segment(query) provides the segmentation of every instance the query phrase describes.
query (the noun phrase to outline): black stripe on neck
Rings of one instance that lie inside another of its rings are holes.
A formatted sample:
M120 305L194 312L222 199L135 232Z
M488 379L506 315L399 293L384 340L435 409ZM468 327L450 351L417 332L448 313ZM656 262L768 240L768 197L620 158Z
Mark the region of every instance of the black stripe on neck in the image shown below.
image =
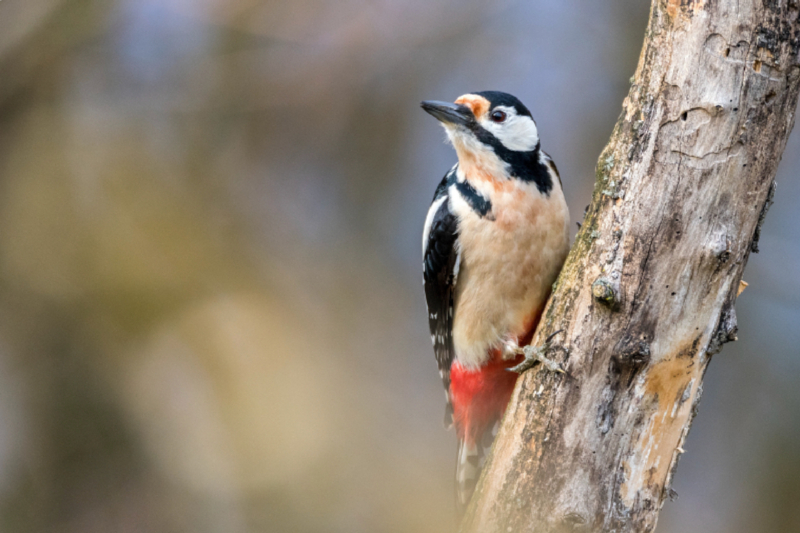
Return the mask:
M546 165L539 160L540 152L539 142L534 149L526 152L512 151L505 147L500 140L487 130L476 124L475 133L479 141L491 147L500 159L509 165L512 177L517 178L525 182L533 182L541 194L548 195L553 188L552 178Z
M466 181L457 181L455 185L461 195L470 206L480 217L484 217L491 212L492 206L491 201L483 196L465 180Z

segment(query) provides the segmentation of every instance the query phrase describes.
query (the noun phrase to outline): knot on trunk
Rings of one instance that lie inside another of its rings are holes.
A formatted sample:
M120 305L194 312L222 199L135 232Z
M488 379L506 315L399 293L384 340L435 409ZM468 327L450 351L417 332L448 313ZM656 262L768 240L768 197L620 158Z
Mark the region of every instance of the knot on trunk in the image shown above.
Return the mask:
M612 281L604 277L599 277L592 285L592 294L595 300L612 309L618 308L619 302L618 289Z

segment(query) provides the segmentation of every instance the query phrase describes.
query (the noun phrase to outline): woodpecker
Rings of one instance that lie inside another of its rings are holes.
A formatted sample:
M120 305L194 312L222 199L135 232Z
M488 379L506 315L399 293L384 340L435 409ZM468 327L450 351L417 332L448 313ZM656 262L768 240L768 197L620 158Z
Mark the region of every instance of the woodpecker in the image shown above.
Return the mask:
M486 91L462 95L453 103L425 100L420 106L441 122L459 161L448 171L436 189L423 229L423 277L432 343L447 398L445 425L455 427L459 443L456 473L456 505L462 513L470 499L514 387L518 374L508 370L522 371L539 361L551 370L560 371L560 367L545 356L547 346L537 348L529 345L553 284L565 260L569 246L568 226L569 215L556 165L541 148L537 127L528 109L515 97L504 92Z

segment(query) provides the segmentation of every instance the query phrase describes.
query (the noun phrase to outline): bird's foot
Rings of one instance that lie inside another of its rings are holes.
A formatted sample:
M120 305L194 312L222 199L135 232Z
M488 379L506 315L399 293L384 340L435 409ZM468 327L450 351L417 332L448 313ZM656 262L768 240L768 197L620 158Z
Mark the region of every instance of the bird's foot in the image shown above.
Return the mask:
M553 348L552 343L553 338L564 330L559 330L550 335L541 345L537 346L530 345L523 347L516 347L515 352L524 355L525 359L519 364L507 370L521 374L535 365L535 364L540 363L551 372L562 373L566 373L562 366L558 363L550 359L545 355Z

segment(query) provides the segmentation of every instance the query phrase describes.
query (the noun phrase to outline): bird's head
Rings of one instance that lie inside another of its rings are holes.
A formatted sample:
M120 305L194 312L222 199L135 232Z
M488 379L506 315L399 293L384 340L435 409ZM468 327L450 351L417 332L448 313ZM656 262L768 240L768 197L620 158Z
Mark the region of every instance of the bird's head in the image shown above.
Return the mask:
M477 160L481 162L479 166L486 167L491 165L493 159L503 166L511 164L521 156L534 153L539 147L538 130L529 110L515 97L506 93L494 91L484 91L462 95L453 103L434 101L425 101L421 103L422 108L441 122L462 163L469 160Z

